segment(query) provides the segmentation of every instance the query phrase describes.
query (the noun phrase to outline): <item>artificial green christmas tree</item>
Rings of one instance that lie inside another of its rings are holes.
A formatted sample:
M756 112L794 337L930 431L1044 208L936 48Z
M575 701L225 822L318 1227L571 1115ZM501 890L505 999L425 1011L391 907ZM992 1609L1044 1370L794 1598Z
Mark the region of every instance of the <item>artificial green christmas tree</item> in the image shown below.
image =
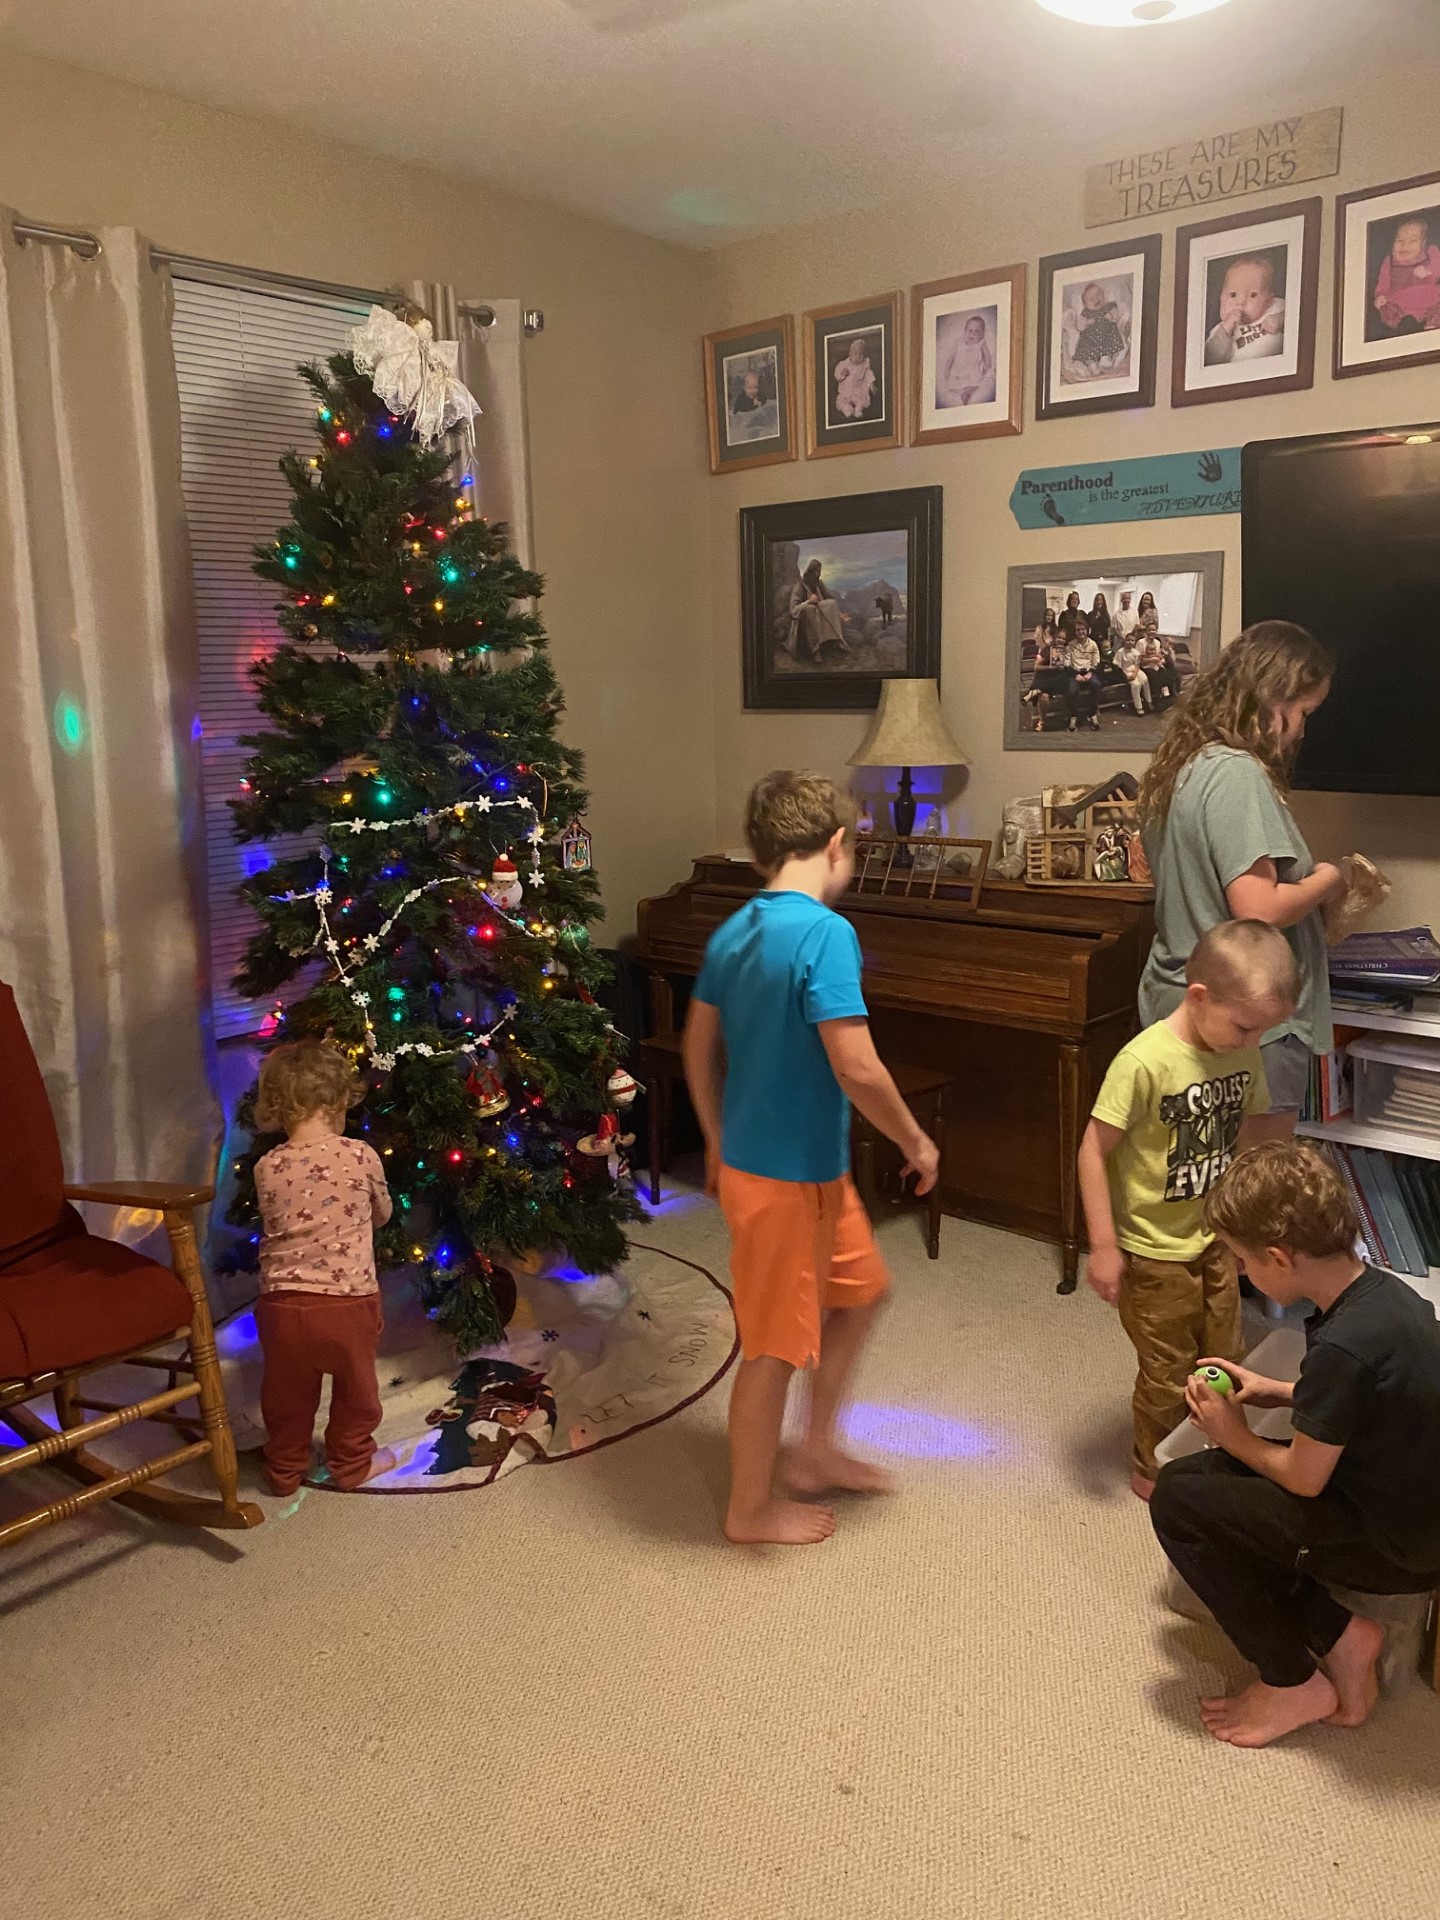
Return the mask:
M589 861L582 760L555 735L562 701L534 604L543 583L508 550L504 529L476 517L439 436L441 421L432 381L447 384L428 333L379 312L370 321L419 341L432 390L412 414L396 404L394 385L349 354L301 371L317 398L317 451L281 462L294 497L290 523L257 556L256 571L281 589L279 621L290 642L252 670L269 731L244 739L253 750L234 811L237 836L249 842L301 836L241 889L261 920L235 985L268 1002L300 980L275 1037L329 1036L351 1053L369 1088L350 1125L382 1155L396 1209L376 1245L382 1266L414 1268L422 1300L462 1353L500 1333L492 1259L560 1247L585 1272L604 1271L625 1258L624 1222L643 1217L625 1175L623 1111L635 1088L621 1064L623 1043L594 997L608 971L589 943L599 895ZM261 1136L240 1163L234 1222L257 1227L252 1162L275 1142Z

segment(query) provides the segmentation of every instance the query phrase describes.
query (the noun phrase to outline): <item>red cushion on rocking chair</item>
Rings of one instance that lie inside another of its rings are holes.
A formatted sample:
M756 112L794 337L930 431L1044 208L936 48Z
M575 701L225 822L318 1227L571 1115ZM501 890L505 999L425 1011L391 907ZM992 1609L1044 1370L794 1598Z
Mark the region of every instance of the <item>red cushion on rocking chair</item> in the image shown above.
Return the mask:
M29 1378L153 1344L191 1325L192 1302L185 1286L171 1270L126 1246L88 1234L78 1213L64 1199L60 1148L46 1090L10 987L0 982L0 1380Z
M186 1287L171 1270L124 1245L81 1232L61 1240L0 1271L0 1378L21 1379L82 1364L157 1342L191 1326L192 1303Z

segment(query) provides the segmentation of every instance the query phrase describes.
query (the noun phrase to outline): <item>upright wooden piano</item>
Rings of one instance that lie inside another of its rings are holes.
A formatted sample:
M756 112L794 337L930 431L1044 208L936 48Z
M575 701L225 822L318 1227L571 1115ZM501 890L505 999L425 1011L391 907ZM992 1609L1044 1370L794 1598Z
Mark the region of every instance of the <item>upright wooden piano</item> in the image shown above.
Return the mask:
M864 959L864 987L879 1051L887 1060L946 1067L956 1075L947 1118L945 1211L1059 1242L1064 1266L1058 1292L1071 1292L1076 1284L1080 1238L1075 1156L1093 1096L1112 1056L1137 1028L1137 986L1154 928L1149 899L1100 887L1030 889L1022 883L986 880L976 907L849 893L838 907L857 928ZM761 885L749 865L717 854L697 860L690 879L639 905L636 956L650 972L652 1030L672 1032L677 1016L675 986L694 980L710 933Z

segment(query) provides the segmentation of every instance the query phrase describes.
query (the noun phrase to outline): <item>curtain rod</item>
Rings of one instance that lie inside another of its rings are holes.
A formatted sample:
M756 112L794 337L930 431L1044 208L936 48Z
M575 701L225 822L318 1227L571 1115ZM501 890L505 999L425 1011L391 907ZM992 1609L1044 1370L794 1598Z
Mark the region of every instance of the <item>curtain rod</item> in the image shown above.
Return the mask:
M390 306L397 296L392 292L327 282L269 270L245 267L181 254L151 245L150 252L151 267L166 266L183 278L207 279L223 283L285 289ZM67 229L16 218L12 226L17 243L35 242L66 247L86 259L97 257L103 249L97 236L86 231ZM485 330L495 324L496 314L489 305L460 302L457 311ZM543 328L543 314L528 309L523 316L526 335L532 335Z

